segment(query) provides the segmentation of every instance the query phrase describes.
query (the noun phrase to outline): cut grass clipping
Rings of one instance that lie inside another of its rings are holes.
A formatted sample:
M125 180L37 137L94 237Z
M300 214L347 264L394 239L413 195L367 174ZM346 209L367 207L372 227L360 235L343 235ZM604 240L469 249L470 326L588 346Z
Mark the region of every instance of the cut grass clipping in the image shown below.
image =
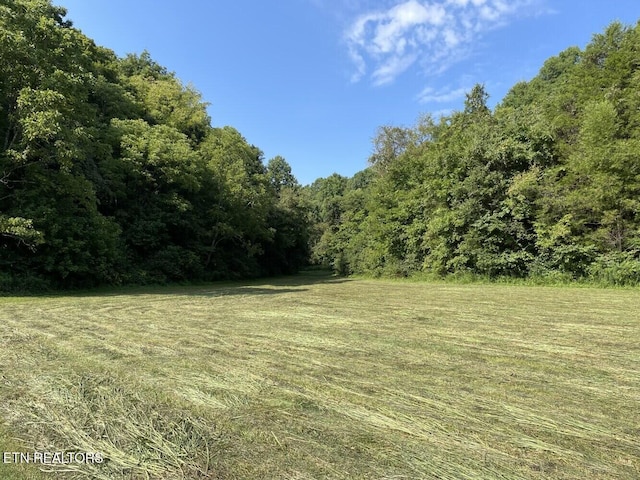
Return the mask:
M337 279L316 274L243 284L143 289L86 295L0 299L0 414L5 430L20 441L20 451L100 452L106 459L103 464L81 463L43 467L51 478L141 479L385 478L420 479L640 479L640 294L639 290L443 284Z

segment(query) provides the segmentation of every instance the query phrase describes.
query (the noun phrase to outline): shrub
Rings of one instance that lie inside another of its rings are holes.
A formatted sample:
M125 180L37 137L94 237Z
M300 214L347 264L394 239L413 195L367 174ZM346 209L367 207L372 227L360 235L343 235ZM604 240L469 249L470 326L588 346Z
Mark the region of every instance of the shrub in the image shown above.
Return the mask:
M588 269L589 278L595 281L615 285L636 285L640 284L640 251L633 251L629 252L611 252L598 256Z

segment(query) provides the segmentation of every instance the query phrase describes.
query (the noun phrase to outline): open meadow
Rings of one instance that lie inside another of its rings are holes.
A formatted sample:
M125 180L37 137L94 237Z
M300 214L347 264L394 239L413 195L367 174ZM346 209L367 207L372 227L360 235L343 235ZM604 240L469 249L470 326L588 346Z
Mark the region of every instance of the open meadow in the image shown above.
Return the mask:
M153 479L579 479L640 479L640 290L431 283L401 281L341 279L315 273L285 278L194 287L155 287L58 296L0 298L0 417L4 433L0 440L25 450L101 452L107 460L101 464L70 464L40 478Z

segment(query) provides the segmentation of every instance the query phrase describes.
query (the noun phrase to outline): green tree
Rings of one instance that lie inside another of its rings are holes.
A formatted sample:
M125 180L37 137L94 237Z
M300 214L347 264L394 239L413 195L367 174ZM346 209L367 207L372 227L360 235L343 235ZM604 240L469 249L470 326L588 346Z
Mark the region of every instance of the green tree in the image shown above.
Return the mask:
M268 180L270 184L278 194L281 192L283 188L294 189L299 188L299 184L293 174L290 166L284 158L280 156L277 156L269 160L266 169Z
M175 76L152 59L148 52L119 59L111 50L97 46L65 19L66 11L45 0L7 0L0 3L0 247L0 288L91 286L102 283L143 282L225 278L294 270L303 263L306 250L306 215L299 202L297 183L284 159L276 159L269 169L263 165L262 153L231 127L211 128L207 105L193 86L184 86Z

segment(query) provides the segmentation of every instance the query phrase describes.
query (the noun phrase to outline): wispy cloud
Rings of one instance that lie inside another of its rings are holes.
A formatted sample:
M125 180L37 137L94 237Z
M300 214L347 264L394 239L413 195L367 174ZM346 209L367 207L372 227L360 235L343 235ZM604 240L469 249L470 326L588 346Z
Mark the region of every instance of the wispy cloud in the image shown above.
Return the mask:
M436 90L430 87L426 87L416 98L422 103L449 103L464 97L466 93L471 91L472 87L468 87L453 89L444 88L436 91Z
M382 9L361 13L350 25L345 34L346 43L355 68L351 80L356 83L369 75L374 85L378 86L391 83L401 74L417 63L430 74L441 73L458 60L466 55L476 40L489 30L505 25L515 17L540 13L534 7L541 0L397 0ZM424 96L434 95L427 92Z

